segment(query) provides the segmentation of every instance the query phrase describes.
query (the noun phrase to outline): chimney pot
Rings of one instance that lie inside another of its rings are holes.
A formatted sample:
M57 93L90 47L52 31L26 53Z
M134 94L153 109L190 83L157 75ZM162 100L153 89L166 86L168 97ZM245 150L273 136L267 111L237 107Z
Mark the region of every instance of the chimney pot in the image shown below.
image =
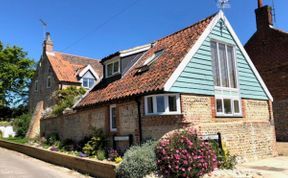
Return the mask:
M263 6L263 0L258 0L258 8L264 7Z

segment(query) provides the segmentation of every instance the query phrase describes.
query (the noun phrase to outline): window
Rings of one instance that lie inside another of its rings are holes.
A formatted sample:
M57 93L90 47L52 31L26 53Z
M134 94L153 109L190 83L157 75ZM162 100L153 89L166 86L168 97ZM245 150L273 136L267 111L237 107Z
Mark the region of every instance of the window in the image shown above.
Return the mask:
M38 80L35 80L35 91L38 91Z
M180 99L179 94L159 94L161 95L157 95L147 96L145 98L145 114L148 115L153 115L172 114L179 114L181 113L180 108Z
M229 117L238 116L242 115L241 111L240 98L238 86L236 65L236 61L234 53L234 49L233 46L213 41L211 43L211 51L213 62L214 82L216 94L215 93L216 101L216 115L219 116Z
M47 79L47 88L50 88L51 86L51 76L48 76Z
M111 105L110 108L110 130L113 131L117 131L116 122L116 105Z
M95 80L91 78L85 78L81 79L83 80L82 86L85 88L92 88L94 86Z
M211 51L213 62L214 76L214 80L215 86L221 87L232 88L237 88L236 70L236 66L233 47L225 44L218 43L213 41L212 43L211 41Z
M150 64L157 59L163 54L164 50L161 50L157 51L150 57L145 61L143 65L149 65Z
M117 61L114 61L105 65L106 67L106 77L109 77L114 75L118 73L120 73L120 69L119 60L115 60Z
M239 99L237 98L232 98L226 97L228 98L223 97L225 98L216 98L216 110L217 116L241 116L240 105Z

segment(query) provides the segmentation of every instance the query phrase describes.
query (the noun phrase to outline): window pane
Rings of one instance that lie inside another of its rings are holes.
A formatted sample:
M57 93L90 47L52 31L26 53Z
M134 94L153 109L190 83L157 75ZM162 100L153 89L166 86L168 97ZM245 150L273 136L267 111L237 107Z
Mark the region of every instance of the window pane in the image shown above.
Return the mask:
M216 107L217 113L222 113L223 112L222 103L222 99L217 99L216 102Z
M177 111L176 96L168 96L169 107L169 111L171 112L175 111L173 112Z
M152 97L148 97L147 100L147 112L149 113L153 113L153 98Z
M83 87L88 87L88 79L87 78L83 78Z
M89 88L93 87L94 83L94 79L89 79Z
M116 107L112 107L111 110L111 126L112 128L116 128Z
M47 79L47 87L51 87L51 78L49 76Z
M227 114L232 114L231 101L230 99L224 99L224 113Z
M118 61L114 63L114 66L113 73L117 73L118 71L119 66L119 62Z
M165 111L164 96L156 96L157 108L157 112L165 112Z
M107 75L110 76L112 75L113 63L109 64L107 66Z
M236 77L235 62L233 50L233 48L229 46L227 48L228 56L229 72L230 80L231 88L237 88Z
M220 61L221 71L222 87L229 87L229 81L227 67L226 53L225 49L225 45L221 44L219 44L219 51Z
M215 86L221 86L220 84L220 80L219 65L217 50L217 46L215 42L211 42L211 51L213 63L214 78L214 82Z
M240 109L239 102L238 100L234 100L234 112L236 113L240 113L240 110L239 107Z

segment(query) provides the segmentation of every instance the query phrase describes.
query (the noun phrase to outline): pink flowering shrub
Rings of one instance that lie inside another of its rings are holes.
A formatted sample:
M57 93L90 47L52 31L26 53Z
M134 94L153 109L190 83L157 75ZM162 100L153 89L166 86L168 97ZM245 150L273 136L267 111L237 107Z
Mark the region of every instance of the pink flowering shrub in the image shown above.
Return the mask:
M162 138L156 148L156 152L157 164L159 171L164 175L168 177L185 177L190 178L199 177L205 174L213 171L218 165L217 156L211 145L207 142L202 141L198 139L195 129L188 129L190 130L177 131L170 135L164 138Z

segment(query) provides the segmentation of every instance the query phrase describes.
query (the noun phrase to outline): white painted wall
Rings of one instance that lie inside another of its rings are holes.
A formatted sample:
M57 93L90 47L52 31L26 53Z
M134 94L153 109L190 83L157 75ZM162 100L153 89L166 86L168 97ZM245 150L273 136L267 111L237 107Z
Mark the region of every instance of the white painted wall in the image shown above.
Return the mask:
M14 137L16 134L14 131L12 126L0 126L0 130L2 133L2 137L4 138L8 138L10 136Z

